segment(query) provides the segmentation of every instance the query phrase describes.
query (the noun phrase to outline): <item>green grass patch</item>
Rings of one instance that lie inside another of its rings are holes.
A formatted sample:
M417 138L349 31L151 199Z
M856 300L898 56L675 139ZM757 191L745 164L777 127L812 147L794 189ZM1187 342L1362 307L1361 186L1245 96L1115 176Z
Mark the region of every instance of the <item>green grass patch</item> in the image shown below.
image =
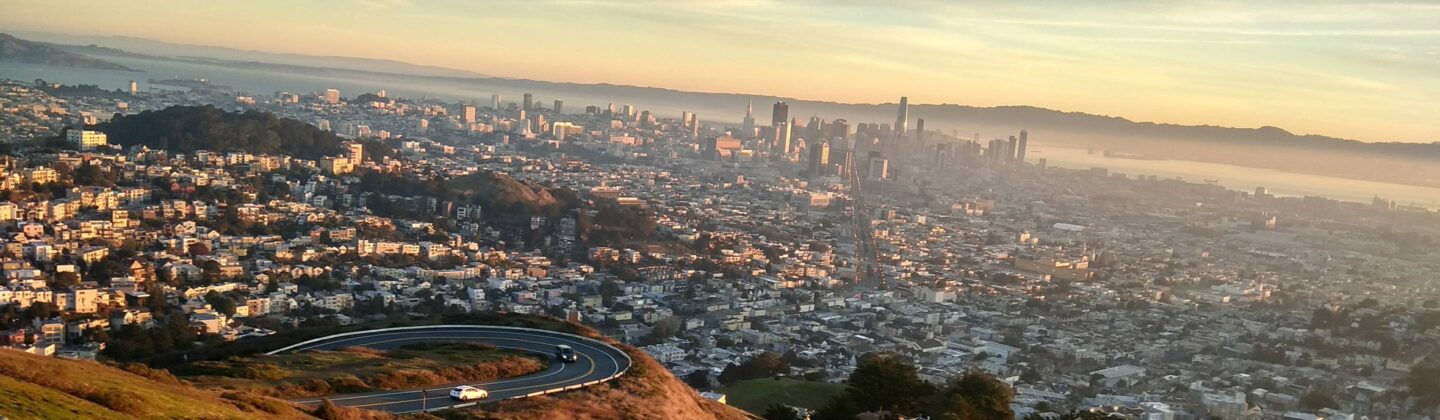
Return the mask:
M761 378L739 381L717 391L727 395L728 404L752 413L760 414L773 404L782 404L813 409L819 409L844 390L844 384L838 384L790 379Z

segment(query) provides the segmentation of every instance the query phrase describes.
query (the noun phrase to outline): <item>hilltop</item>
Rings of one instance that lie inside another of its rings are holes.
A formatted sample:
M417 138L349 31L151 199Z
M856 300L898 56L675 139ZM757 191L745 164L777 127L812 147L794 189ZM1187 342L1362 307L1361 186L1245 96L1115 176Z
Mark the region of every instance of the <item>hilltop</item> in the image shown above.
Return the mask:
M344 139L335 134L297 120L279 117L271 113L255 111L239 113L226 111L208 106L174 106L156 111L146 111L135 114L118 116L98 126L98 130L105 132L112 143L128 147L142 145L155 149L189 153L199 150L222 152L240 151L261 154L284 154L306 159L315 159L341 153Z
M18 38L6 33L0 33L0 61L11 61L25 63L69 67L130 71L139 71L122 65L67 51L48 44L30 41Z
M241 393L216 394L194 388L163 371L136 365L129 366L126 370L93 362L44 357L7 349L0 349L0 417L23 418L104 418L111 419L134 418L304 418L308 416L282 401Z

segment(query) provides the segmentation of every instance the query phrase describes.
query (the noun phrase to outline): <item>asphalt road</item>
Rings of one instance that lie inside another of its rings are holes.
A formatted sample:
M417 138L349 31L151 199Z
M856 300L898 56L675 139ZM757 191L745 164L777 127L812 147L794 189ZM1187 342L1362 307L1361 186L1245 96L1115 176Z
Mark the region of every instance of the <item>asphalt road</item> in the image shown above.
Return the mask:
M533 374L485 382L444 384L422 389L387 391L335 395L324 397L339 405L386 411L399 414L471 405L476 401L462 402L451 399L447 393L457 385L470 385L489 391L489 398L478 402L494 401L525 396L532 393L581 387L588 383L614 377L628 369L631 361L621 350L593 339L551 331L520 328L458 325L447 325L375 330L341 334L304 342L268 353L273 354L311 350L332 350L347 347L366 347L383 350L424 342L452 342L461 341L491 343L498 348L514 349L531 352L550 360L549 368ZM578 355L578 362L564 363L554 358L554 348L561 343L571 346ZM305 398L297 401L303 404L319 405L323 398Z

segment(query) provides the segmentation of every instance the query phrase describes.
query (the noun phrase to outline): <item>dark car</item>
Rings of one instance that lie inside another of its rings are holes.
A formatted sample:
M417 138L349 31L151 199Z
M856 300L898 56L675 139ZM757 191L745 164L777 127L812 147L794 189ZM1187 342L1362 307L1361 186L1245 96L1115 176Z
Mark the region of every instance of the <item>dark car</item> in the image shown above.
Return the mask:
M578 361L578 356L574 350L568 345L557 345L555 353L557 359L563 362L570 363Z

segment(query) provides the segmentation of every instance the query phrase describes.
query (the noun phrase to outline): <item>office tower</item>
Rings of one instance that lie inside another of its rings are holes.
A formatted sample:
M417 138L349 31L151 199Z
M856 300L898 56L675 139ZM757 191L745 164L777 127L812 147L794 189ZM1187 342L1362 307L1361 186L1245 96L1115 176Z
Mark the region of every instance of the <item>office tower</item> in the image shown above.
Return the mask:
M617 111L616 105L613 103L609 103L607 110L607 115L611 115L613 116Z
M784 102L777 102L773 105L771 125L773 126L777 126L782 123L785 123L789 121L789 106Z
M899 102L896 122L894 126L894 137L898 138L905 135L908 125L908 97L902 96Z
M889 177L888 159L884 158L881 153L873 151L869 153L867 178L874 180L878 180L885 179Z
M496 93L492 95L492 107L495 111L501 109L501 105L502 97L500 94Z
M829 174L829 163L831 147L828 141L821 141L811 150L810 163L810 174L815 177L824 176Z
M836 119L831 123L828 137L833 138L847 139L849 134L849 125L847 120L843 119Z
M1027 139L1028 135L1027 131L1022 129L1019 136L1017 149L1016 152L1016 159L1017 163L1023 164L1025 161L1025 156L1027 148Z
M423 135L427 134L428 130L429 120L421 118L417 122L417 128L419 135Z
M682 127L688 128L690 124L692 117L692 113L688 111L682 111L681 118L681 123Z
M326 103L331 104L338 104L340 97L340 92L335 89L327 89L324 94L324 99Z
M1006 153L1003 160L1008 162L1012 162L1016 160L1015 154L1018 149L1018 140L1016 136L1009 136L1008 143L1005 150Z
M700 121L697 115L692 115L692 119L690 129L691 136L694 138L698 138L700 129Z
M1005 142L1000 139L994 139L990 141L985 153L988 161L995 162L1000 162Z
M136 81L130 79L129 84L129 93L132 95L136 95L138 92L138 85Z
M776 154L782 157L789 154L791 146L791 129L788 122L780 121L773 128L774 137L772 140L772 146Z
M553 101L553 108L554 112L559 113L563 113L563 100L557 99Z
M461 106L461 117L462 121L468 124L475 122L476 118L476 106L466 104Z
M533 105L533 97L531 93L524 93L523 95L522 110L531 110Z
M374 95L380 98L385 98L387 97L387 93L385 89L379 89Z
M743 139L749 138L754 135L755 129L755 121L753 115L753 101L747 101L747 108L743 123L743 131L741 137Z
M918 118L914 136L917 143L923 144L924 137L925 133L925 119L921 118Z

